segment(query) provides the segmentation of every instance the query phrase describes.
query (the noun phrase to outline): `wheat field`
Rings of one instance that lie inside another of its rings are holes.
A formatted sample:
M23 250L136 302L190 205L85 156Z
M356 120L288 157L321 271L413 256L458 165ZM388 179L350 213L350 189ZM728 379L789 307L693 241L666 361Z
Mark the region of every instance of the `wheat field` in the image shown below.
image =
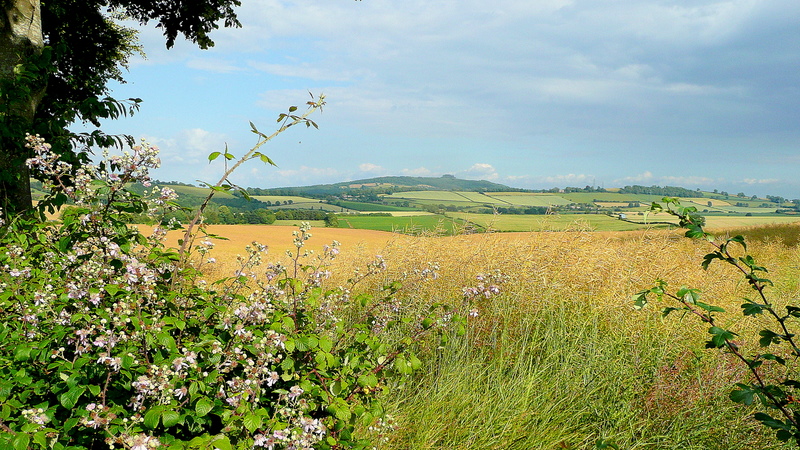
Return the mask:
M726 396L735 382L748 382L748 374L729 357L704 348L707 327L685 316L660 317L660 304L640 311L634 310L631 296L663 279L675 289L683 285L702 289L704 301L727 309L717 317L721 325L740 332L740 346L757 352L757 330L764 323L743 319L739 307L742 297L749 294L748 287L731 268L715 264L706 272L699 265L710 248L706 242L684 239L679 231L654 230L619 232L555 232L478 234L447 237L419 237L361 230L316 228L306 248L317 249L335 239L341 242L341 253L331 268L330 285L339 285L379 253L387 262L388 270L359 288L372 291L391 280L410 279L403 296L408 305L460 302L464 287L474 285L476 275L497 270L508 276L501 295L483 307L479 316L471 321L468 334L425 358L426 370L411 383L389 387L387 400L398 429L378 449L591 449L599 439L608 439L624 448L671 449L784 449L750 417L754 409L731 403ZM230 239L218 242L213 254L218 261L214 276L235 270L234 260L253 239L269 246L271 258L285 258L284 250L292 248L292 227L210 226L210 231ZM769 291L777 304L800 298L800 254L795 247L759 241L749 247L776 285ZM438 267L436 280L415 281L408 274L432 267Z

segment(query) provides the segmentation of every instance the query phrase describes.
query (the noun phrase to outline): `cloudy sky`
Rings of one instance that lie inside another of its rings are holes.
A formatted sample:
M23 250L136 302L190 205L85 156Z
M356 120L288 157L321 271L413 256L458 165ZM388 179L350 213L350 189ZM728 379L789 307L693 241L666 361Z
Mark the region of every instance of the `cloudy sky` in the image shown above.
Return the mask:
M145 138L162 148L163 167L154 176L163 180L215 182L223 168L206 160L209 152L222 150L226 143L234 154L243 154L255 141L248 120L264 131L274 129L276 116L291 105L304 105L310 93L325 94L328 104L316 119L321 129L292 129L263 148L280 166L276 168L253 162L234 178L243 186L274 187L335 182L384 175L454 176L488 180L524 188L579 186L669 185L800 198L800 3L796 0L480 0L243 0L239 13L243 28L217 30L214 49L202 51L183 41L168 51L157 29L145 28L141 36L148 59L134 59L126 85L113 88L116 98L139 97L145 101L135 117L107 124L106 129Z

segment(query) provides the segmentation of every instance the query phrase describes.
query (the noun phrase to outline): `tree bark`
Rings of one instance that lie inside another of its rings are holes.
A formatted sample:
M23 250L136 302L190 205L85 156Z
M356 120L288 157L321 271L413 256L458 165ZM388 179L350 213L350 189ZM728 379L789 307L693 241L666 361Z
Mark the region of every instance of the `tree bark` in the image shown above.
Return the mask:
M26 71L24 64L33 56L41 54L44 44L42 29L40 0L0 0L3 9L0 13L0 206L8 215L32 208L29 171L25 163L28 153L24 146L24 132L33 130L33 122L36 109L44 93L45 80L30 79L19 76Z

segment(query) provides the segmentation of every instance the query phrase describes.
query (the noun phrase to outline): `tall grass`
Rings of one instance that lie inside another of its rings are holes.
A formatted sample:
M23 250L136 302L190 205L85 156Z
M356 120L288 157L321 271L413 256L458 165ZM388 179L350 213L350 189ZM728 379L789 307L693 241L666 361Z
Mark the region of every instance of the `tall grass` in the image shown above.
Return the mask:
M365 290L379 289L385 282L399 278L410 280L402 294L406 305L412 309L435 302L460 303L463 287L472 285L476 274L499 269L509 276L502 295L483 307L478 317L470 320L466 336L454 337L446 348L426 352L425 369L414 382L390 388L388 401L398 429L381 449L591 449L598 439L612 440L625 449L775 449L784 448L750 416L754 411L729 401L726 396L735 382L746 380L747 372L723 354L704 349L705 328L688 317L662 319L657 308L634 312L630 296L660 278L677 287L683 284L702 289L705 298L729 311L718 316L727 328L743 331L741 346L756 352L755 339L746 337L759 325L743 321L738 307L748 288L734 273L719 264L704 272L698 264L708 249L700 242L686 240L673 231L641 231L622 233L538 233L455 236L444 238L396 236L379 250L391 267L384 277L358 287ZM770 271L776 297L797 298L800 293L800 253L780 243L754 242L750 249ZM339 284L376 249L364 247L350 254L345 247L333 270L332 284ZM416 281L409 273L435 265L439 266L437 280Z

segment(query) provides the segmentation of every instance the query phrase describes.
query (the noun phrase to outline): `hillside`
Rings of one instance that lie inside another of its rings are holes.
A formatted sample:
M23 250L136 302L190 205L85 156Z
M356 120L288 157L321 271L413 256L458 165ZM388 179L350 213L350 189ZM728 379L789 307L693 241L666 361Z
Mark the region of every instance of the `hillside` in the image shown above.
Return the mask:
M252 195L292 195L318 197L345 195L358 195L365 192L380 194L402 191L435 190L481 192L521 192L525 190L483 180L473 180L459 179L449 174L438 177L386 176L329 184L325 184L295 187L287 187L266 189L254 188L248 188L248 192Z

